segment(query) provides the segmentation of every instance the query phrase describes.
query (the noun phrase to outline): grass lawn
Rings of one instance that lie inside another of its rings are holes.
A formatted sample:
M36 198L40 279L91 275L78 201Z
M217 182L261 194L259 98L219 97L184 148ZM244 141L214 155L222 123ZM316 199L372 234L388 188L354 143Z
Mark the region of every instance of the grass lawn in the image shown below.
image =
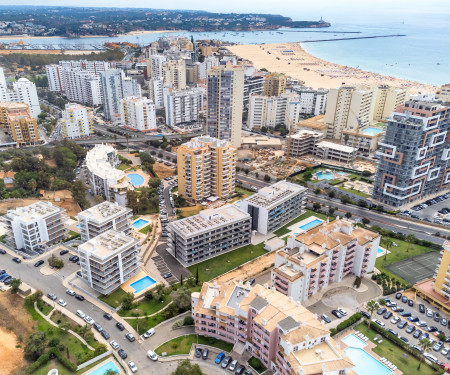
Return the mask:
M235 200L244 199L256 193L253 191L248 190L240 187L236 187L235 190L236 193L241 193L243 194L242 197L239 197Z
M261 373L265 371L266 369L258 358L254 357L251 357L248 361L249 365L259 373Z
M195 276L198 267L199 279L201 282L208 281L233 269L255 258L267 253L264 249L264 243L256 245L248 245L207 260L187 268Z
M109 295L102 295L98 297L101 300L114 308L117 308L121 303L122 299L126 294L127 293L120 288Z
M43 314L47 316L53 309L54 308L43 301L41 299L37 304L38 308Z
M213 338L193 334L175 338L165 343L158 347L155 351L160 356L164 351L169 356L175 355L188 354L191 348L192 344L208 345L217 348L226 352L230 352L233 348L233 344L229 343Z
M187 207L177 208L177 210L181 210L181 214L183 217L187 217L197 215L200 211L204 209L205 207L199 204L198 205Z
M131 167L130 165L123 163L122 163L116 168L123 171Z
M127 321L135 330L141 334L148 330L148 329L152 328L166 320L161 314L157 314L153 316L148 318L138 319L127 319Z
M354 189L342 187L339 186L338 189L348 192L352 193L361 197L366 198L370 197L370 195L360 191Z
M385 358L394 363L403 374L414 374L420 373L417 370L419 360L414 357L410 354L405 352L404 350L388 340L384 338L382 344L378 344L372 351L380 356ZM367 324L361 323L353 329L358 330L371 340L378 334L374 331L368 329ZM422 363L420 370L421 375L428 375L435 374L433 369L424 363ZM403 358L403 354L407 354L407 358Z
M109 356L95 362L92 364L78 371L74 372L70 371L62 365L60 363L57 359L51 360L34 372L33 375L47 375L51 369L57 369L59 375L80 375L104 361L111 360L113 356Z
M68 237L76 236L80 235L79 233L71 230L68 232Z
M326 220L328 216L324 214L318 213L315 212L310 210L306 210L306 212L288 223L274 232L274 234L280 237L281 236L286 234L290 232L287 228L298 222L299 222L309 217L314 216L323 220ZM330 221L335 219L333 218L335 217L330 216Z
M148 225L143 228L139 230L140 233L147 234L151 229L151 225Z
M148 300L145 298L137 304L132 310L124 311L120 310L119 313L120 316L130 317L137 313L140 314L136 316L149 315L155 313L160 310L168 304L171 300L169 295L166 295L163 301Z

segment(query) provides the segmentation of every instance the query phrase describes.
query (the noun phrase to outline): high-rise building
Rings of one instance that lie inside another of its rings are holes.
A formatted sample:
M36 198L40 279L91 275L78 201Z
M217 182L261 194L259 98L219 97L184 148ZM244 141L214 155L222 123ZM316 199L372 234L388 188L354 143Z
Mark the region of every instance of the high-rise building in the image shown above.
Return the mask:
M12 138L14 142L16 142L18 146L34 145L39 143L40 139L36 119L31 116L28 105L24 103L8 102L0 102L0 127L6 130L6 131Z
M153 78L148 81L149 91L149 97L153 102L155 105L156 109L160 109L164 107L164 99L163 95L164 91L164 86L163 79L161 78Z
M61 132L64 138L72 139L89 136L94 133L93 126L93 110L76 103L69 103L65 105L65 109L62 113L61 126Z
M206 80L208 70L212 68L212 67L219 66L219 61L218 57L211 55L205 57L204 61L201 63L199 63L198 70L198 78L202 80Z
M212 68L208 71L207 80L207 131L210 136L222 140L231 141L232 146L238 148L241 143L242 117L243 109L244 73L244 68L237 66L228 67L222 66Z
M141 265L140 246L138 240L123 233L112 230L109 230L89 240L78 247L78 254L80 258L80 265L82 276L82 280L88 284L91 288L104 295L108 295L117 289L124 283L138 273Z
M116 203L106 201L81 212L78 215L78 219L81 238L83 242L87 241L111 229L117 232L122 232L128 235L130 235L133 229L131 225L132 211L131 209L121 206Z
M19 207L14 210L10 210L3 216L2 220L6 224L7 230L6 243L20 250L21 249L32 251L42 248L48 244L52 244L60 241L64 239L66 234L65 222L66 218L66 210L51 203L40 201L24 207Z
M244 82L244 94L243 105L245 111L249 108L250 98L253 95L261 95L263 91L264 78L265 72L261 71L257 71L250 74L245 73Z
M446 85L441 86L436 93L436 99L441 100L445 103L450 103L450 84L446 84Z
M389 118L390 114L399 106L405 103L409 96L409 91L406 89L393 87L386 85L379 85L377 89L375 100L374 116L373 119L375 121L380 121Z
M199 88L195 88L188 90L174 90L165 93L164 103L166 115L166 124L170 127L183 123L194 122L199 120L199 114L203 108L203 90Z
M197 83L199 79L199 67L200 63L198 62L194 62L196 63L186 63L186 83L189 84L193 85Z
M322 115L325 113L327 101L328 94L328 90L322 89L312 89L304 86L294 85L294 86L287 88L286 91L287 92L295 93L299 98L300 106L300 110L301 114L313 116Z
M331 336L329 330L324 325L324 321L319 321L316 315L296 301L275 290L257 284L253 286L236 282L204 283L200 292L192 293L192 313L195 323L195 333L229 342L238 347L244 348L274 374L285 375L347 375L353 373L352 369L354 365Z
M167 60L166 56L162 55L151 55L147 60L147 75L148 79L152 79L151 78L155 79L162 78L163 76L163 65L166 61Z
M285 92L287 83L287 78L285 74L281 73L270 73L265 75L264 79L263 90L262 95L269 96L279 96Z
M182 58L175 60L169 60L163 64L162 72L162 76L164 80L164 85L171 85L174 89L182 90L186 88L186 67L185 60Z
M202 211L196 215L169 223L168 228L169 237L168 244L168 251L185 266L188 266L249 244L251 240L250 215L233 205L226 205L215 209L207 209Z
M194 202L200 202L211 197L228 198L235 192L236 166L237 152L230 142L216 139L208 136L194 138L188 142L181 145L177 150L178 181L179 193L189 201Z
M450 148L448 138L450 127L449 108L436 102L408 101L404 105L399 106L389 119L384 138L379 144L380 149L377 153L380 157L374 181L373 198L382 203L395 207L400 207L429 195L450 189Z
M145 131L157 130L156 119L156 111L155 106L151 100L147 98L141 97L129 96L122 99L121 114L121 120L122 124L132 129L145 132Z

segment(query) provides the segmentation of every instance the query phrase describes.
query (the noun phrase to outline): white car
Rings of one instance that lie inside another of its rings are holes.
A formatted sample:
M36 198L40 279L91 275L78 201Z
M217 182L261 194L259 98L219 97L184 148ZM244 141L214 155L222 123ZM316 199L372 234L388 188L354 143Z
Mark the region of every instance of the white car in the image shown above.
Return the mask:
M74 296L75 294L75 292L73 290L69 289L67 289L66 291L66 295L67 294L71 296Z
M346 316L347 314L347 312L343 309L341 308L336 309L342 314L340 315Z
M442 355L447 356L450 351L450 347L447 347L443 349L442 348L441 353Z
M401 320L398 316L394 316L391 320L390 322L393 324L396 324Z
M386 326L385 325L385 323L381 321L376 319L372 319L373 322L378 325L382 327Z
M119 345L116 341L112 340L110 343L111 347L116 350L119 349Z
M83 311L79 310L77 310L76 315L83 319L84 319L86 315L85 315Z
M133 361L129 361L128 364L129 367L132 372L133 373L137 372L138 369L137 368L134 362Z
M84 321L90 325L93 325L95 321L89 316L87 314L84 318Z
M60 299L59 301L58 299L58 304L62 306L63 307L67 306L67 302L62 299Z
M148 338L155 334L155 330L156 329L152 328L150 329L143 334L143 337L147 339Z
M158 359L158 355L154 352L152 350L148 350L147 353L147 357L154 361L157 361Z

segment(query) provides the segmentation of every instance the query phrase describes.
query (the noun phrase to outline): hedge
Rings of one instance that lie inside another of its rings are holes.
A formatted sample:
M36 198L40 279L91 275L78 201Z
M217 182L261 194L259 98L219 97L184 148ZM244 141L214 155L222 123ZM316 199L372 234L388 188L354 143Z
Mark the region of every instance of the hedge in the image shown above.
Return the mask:
M57 348L50 348L47 352L42 355L31 365L26 369L25 374L31 374L41 367L45 365L50 359L50 354L54 354L58 359L62 365L72 372L75 372L77 369L77 365L64 356L62 354Z
M360 320L361 320L362 316L360 312L357 312L351 316L347 319L338 324L336 328L333 328L329 331L331 332L331 336L333 336L338 333L351 326Z
M377 324L371 321L370 324L370 328L372 329L404 350L413 356L420 360L421 358L424 359L423 355L418 351L414 349L409 345L383 328ZM433 362L428 361L433 370L438 371L442 371L442 368L437 364ZM366 325L368 320L365 320Z

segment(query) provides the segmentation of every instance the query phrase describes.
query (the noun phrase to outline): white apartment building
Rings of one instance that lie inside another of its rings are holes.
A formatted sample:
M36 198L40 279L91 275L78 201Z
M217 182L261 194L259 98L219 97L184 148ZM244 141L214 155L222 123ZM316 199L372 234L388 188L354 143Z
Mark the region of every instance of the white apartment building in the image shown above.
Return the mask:
M298 96L300 103L300 108L301 114L312 115L316 116L324 114L326 109L327 100L328 94L328 90L322 89L314 89L298 85L294 85L294 86L286 88L286 92L290 92L295 94Z
M265 235L275 230L291 219L300 216L303 212L306 201L306 194L307 190L305 187L283 180L269 186L259 189L257 193L241 201L240 205L240 209L250 214L252 218L252 224L251 229L259 232Z
M83 70L91 74L97 75L104 71L105 71L111 68L110 63L105 61L99 61L77 60L63 60L59 62L59 66L63 68L76 69Z
M132 210L121 206L116 203L106 201L81 212L78 215L78 219L81 238L83 242L87 241L109 230L113 230L117 232L122 232L130 236L132 229L131 224Z
M62 113L61 124L61 132L64 138L73 139L90 136L93 132L93 112L92 108L88 108L76 103L69 103L65 105L65 109Z
M140 269L141 261L139 241L134 238L113 230L109 230L89 240L78 247L78 254L80 258L80 263L82 278L91 288L104 295L108 295L120 287L125 282L138 273Z
M66 219L66 210L49 202L40 201L24 207L19 207L14 210L9 210L2 218L7 228L7 235L5 239L6 243L20 250L29 251L35 251L36 249L45 247L45 245L55 243L64 239L66 235L65 221Z
M121 114L121 120L122 124L132 129L145 132L145 131L157 130L156 119L156 110L155 106L151 100L147 98L141 97L129 96L122 99Z
M120 163L117 152L112 146L104 144L100 144L91 149L86 156L86 163L88 180L94 194L102 196L107 200L112 202L116 202L121 206L125 207L127 202L126 193L128 189L133 189L133 186L124 172L116 168Z
M338 219L332 222L324 222L311 228L296 235L288 238L287 246L283 249L277 251L275 259L275 266L271 273L271 287L277 291L301 302L306 300L322 289L333 283L338 283L346 276L351 274L362 277L373 271L380 240L379 234L357 226L347 220Z
M167 60L166 56L162 55L150 55L148 59L147 60L147 78L150 79L155 79L162 78L163 76L163 65L166 61Z
M198 121L199 115L203 108L203 90L199 88L195 88L188 90L174 90L165 93L164 104L165 102L166 122L169 127L171 127L183 123Z
M162 69L162 75L165 85L171 85L175 89L180 90L184 90L186 87L186 67L185 60L182 58L175 60L170 60L164 63Z
M219 66L219 61L218 57L211 55L205 57L204 61L198 65L198 78L202 80L206 80L208 70L212 68L212 67Z
M164 107L164 86L163 79L161 78L153 78L148 81L149 93L149 97L153 102L155 105L156 109L160 109Z
M168 251L185 266L191 265L207 259L246 245L250 243L251 237L251 219L249 214L232 205L227 205L214 209L207 209L202 211L196 215L169 223L168 228L169 237L168 244Z

